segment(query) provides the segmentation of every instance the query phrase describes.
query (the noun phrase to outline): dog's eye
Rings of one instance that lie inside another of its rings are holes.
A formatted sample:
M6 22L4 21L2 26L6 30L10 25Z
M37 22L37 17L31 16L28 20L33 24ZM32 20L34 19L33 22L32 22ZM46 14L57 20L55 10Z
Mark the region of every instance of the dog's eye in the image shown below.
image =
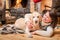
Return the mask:
M39 16L36 17L39 18Z
M35 18L34 15L33 18Z

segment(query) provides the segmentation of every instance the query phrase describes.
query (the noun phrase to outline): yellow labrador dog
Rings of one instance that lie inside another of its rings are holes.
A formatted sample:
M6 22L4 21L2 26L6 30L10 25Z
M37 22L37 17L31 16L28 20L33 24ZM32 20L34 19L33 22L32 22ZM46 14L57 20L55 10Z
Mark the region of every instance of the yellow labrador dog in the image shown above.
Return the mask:
M42 18L40 14L39 13L35 11L36 12L34 12L30 14L26 14L25 17L26 18L21 18L16 20L15 25L17 27L26 31L24 32L26 33L28 37L33 37L31 33L33 31L39 30L40 28L40 24L39 24Z
M32 37L31 31L35 31L40 29L40 24L38 23L40 23L42 18L40 14L39 13L35 11L36 12L34 12L31 14L26 14L25 17L26 28L25 33L29 36L27 37Z

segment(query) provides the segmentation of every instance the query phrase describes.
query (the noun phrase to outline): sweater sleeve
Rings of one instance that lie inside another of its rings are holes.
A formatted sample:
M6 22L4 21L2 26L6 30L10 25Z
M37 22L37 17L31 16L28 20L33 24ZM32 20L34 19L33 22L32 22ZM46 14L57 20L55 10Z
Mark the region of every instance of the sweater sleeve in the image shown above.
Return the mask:
M49 37L52 36L53 32L53 28L50 26L46 28L48 29L46 31L44 30L39 30L35 31L36 33L37 34L43 36Z

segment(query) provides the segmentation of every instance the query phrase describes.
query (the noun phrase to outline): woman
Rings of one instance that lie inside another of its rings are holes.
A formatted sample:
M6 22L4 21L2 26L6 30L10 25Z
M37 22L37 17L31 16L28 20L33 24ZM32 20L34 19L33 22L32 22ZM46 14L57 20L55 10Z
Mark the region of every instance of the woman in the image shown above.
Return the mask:
M34 32L31 33L33 34L37 34L42 36L46 36L49 37L53 35L55 26L56 26L57 22L57 18L56 11L54 10L44 10L42 16L41 29L42 30L38 30Z

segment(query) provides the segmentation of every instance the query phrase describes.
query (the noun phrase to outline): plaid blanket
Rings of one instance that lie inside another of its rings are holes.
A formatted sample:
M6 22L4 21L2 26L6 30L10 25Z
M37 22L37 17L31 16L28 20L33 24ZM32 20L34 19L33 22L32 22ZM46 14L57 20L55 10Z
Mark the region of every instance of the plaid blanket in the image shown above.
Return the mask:
M6 24L8 25L3 25L1 29L0 27L0 34L10 34L17 33L15 34L19 33L23 34L24 32L24 30L20 29L15 27L14 24Z

